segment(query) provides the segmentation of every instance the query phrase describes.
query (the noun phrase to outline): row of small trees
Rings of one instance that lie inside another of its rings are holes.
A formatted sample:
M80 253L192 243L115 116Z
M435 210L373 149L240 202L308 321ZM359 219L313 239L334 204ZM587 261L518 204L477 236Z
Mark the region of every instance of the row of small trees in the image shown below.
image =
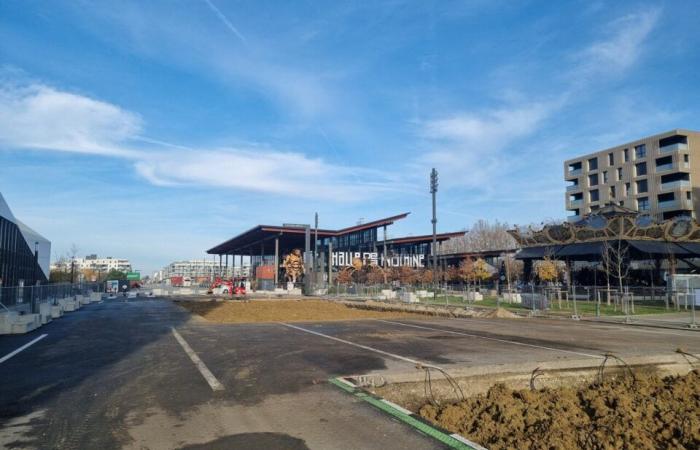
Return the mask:
M339 284L359 283L364 284L383 284L397 281L404 285L429 285L436 281L447 282L464 282L468 284L480 284L497 276L489 265L481 258L465 258L458 267L451 266L444 269L439 269L435 272L429 268L418 268L404 267L382 268L376 265L352 266L344 268L337 273L336 280ZM513 271L517 277L517 271L514 266Z

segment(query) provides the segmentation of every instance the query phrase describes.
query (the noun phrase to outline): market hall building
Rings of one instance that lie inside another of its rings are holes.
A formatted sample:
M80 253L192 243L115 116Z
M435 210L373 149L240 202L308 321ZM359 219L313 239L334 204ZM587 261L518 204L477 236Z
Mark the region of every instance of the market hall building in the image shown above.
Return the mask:
M337 230L315 228L305 224L258 225L208 250L208 254L219 256L220 273L226 273L230 256L232 265L239 267L243 266L243 257L249 258L251 275L260 278L271 272L272 278L261 286L275 286L284 281L284 270L280 268L284 258L296 249L306 253L305 264L307 273L312 272L323 274L323 280L332 282L333 274L343 267L349 266L358 258L365 263L375 264L381 267L428 267L432 246L433 234L387 239L387 227L407 217L409 212ZM455 237L463 236L466 232L437 233L437 253L442 242ZM271 268L263 271L262 266L267 266ZM312 262L315 253L317 262Z

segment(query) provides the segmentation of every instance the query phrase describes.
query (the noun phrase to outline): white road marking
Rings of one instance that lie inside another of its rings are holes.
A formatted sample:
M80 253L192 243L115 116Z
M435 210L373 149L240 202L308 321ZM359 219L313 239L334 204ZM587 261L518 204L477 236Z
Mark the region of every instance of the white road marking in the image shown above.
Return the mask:
M18 348L17 349L1 358L0 359L0 363L2 363L8 360L14 356L32 345L41 340L47 336L47 334L43 334L26 344Z
M367 350L387 356L399 360L410 363L416 365L421 364L419 361L381 350L371 347L356 343L318 332L310 330L297 326L286 323L280 323L280 324L294 329L315 335L339 342L349 345Z
M601 355L597 355L574 351L561 349L550 347L524 343L522 342L504 339L487 337L468 333L442 329L438 328L423 326L392 321L390 320L376 319L376 320L387 323L427 330L436 331L453 334L460 335L482 339L505 343L516 345L543 349L553 351L569 353L594 358L605 358Z
M225 388L211 372L180 334L177 331L174 327L171 327L173 335L200 372L201 374L210 386L212 390L217 391L224 390Z

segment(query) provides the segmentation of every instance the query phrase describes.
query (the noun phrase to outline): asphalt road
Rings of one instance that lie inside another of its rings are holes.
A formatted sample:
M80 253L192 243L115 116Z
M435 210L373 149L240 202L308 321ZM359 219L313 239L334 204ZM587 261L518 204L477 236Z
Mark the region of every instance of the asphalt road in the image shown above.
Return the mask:
M639 327L551 320L490 320L478 319L327 322L296 324L297 329L278 324L216 325L195 320L168 300L150 299L125 302L115 301L93 304L26 335L0 337L0 358L46 333L42 339L0 364L0 447L15 448L101 449L122 448L144 449L199 448L292 449L439 448L435 442L326 383L329 376L413 370L412 359L452 368L522 362L593 358L608 350L624 356L670 353L678 346L700 354L700 333ZM200 370L203 365L222 389L215 391ZM196 355L194 361L173 333L173 328Z

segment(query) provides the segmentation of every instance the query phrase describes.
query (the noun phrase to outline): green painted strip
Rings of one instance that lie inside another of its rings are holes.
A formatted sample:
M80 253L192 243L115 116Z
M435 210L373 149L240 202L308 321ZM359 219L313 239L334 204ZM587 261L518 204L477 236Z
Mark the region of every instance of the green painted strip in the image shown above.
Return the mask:
M355 396L370 404L380 410L392 416L408 425L454 449L461 450L477 450L476 448L469 445L454 438L448 434L391 406L383 402L379 399L359 389L354 388L344 383L336 378L332 378L328 381L334 385Z

